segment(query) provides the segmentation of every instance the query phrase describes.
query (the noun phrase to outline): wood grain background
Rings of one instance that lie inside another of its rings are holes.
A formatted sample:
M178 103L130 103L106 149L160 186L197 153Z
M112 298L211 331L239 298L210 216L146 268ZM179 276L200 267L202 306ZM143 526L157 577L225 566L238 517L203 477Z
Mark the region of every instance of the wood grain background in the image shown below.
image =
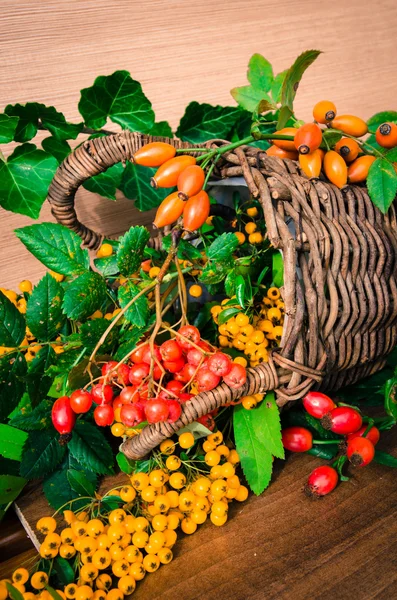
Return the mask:
M325 97L334 100L341 113L356 113L365 118L378 111L397 108L397 45L396 41L397 7L395 0L361 0L322 2L312 0L268 2L258 0L180 1L150 0L146 2L109 0L32 0L28 1L2 0L0 16L0 112L7 103L38 101L58 107L70 121L79 120L77 108L80 88L90 86L96 76L109 74L118 69L128 69L154 104L157 120L168 119L175 129L187 103L192 100L217 104L233 104L229 91L233 86L245 84L245 72L250 55L259 51L273 63L277 72L289 66L300 51L317 47L325 52L305 76L296 101L297 116L310 119L312 103ZM318 599L388 599L397 597L396 544L397 527L396 478L392 470L375 465L357 473L354 479L321 503L308 503L300 493L304 480L318 462L311 457L295 456L277 471L273 485L261 498L251 498L247 504L233 508L233 519L221 530L207 525L192 538L185 538L176 550L177 560L140 584L137 598L167 598L233 600L274 598L299 600ZM13 287L25 276L36 282L45 271L14 237L13 229L32 222L27 218L0 211L0 286ZM110 202L83 191L78 193L78 212L82 220L108 234L119 233L135 222L150 223L150 216L136 213L130 201ZM42 207L41 220L51 220L48 206ZM388 449L392 448L392 435L388 435ZM7 155L13 148L3 149Z

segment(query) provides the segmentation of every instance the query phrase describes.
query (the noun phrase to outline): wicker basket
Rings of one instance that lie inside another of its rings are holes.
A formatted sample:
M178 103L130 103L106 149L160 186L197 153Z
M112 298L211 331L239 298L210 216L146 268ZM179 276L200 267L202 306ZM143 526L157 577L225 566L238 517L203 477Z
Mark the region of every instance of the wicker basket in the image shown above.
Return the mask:
M199 417L241 396L274 390L279 407L303 397L312 387L330 392L372 374L384 366L386 356L396 344L397 293L396 278L397 254L397 233L395 204L385 216L374 207L364 187L351 186L342 191L326 181L310 181L300 173L298 165L294 161L277 159L256 148L245 146L223 155L217 174L223 178L243 175L251 194L262 204L269 239L274 247L282 250L284 261L284 285L282 293L285 304L286 320L281 348L271 353L270 361L249 369L246 383L240 390L233 390L223 383L212 391L200 393L183 406L181 418L176 423L159 423L145 427L139 435L124 442L122 449L129 458L140 459L163 440ZM103 237L78 222L74 207L76 189L88 178L104 171L116 163L127 161L143 145L154 139L137 133L125 132L87 141L66 158L59 168L51 184L48 197L56 220L77 232L89 248L97 248ZM154 138L184 148L189 148L189 144L163 138ZM225 142L216 140L206 144L211 147ZM287 224L293 221L295 235Z

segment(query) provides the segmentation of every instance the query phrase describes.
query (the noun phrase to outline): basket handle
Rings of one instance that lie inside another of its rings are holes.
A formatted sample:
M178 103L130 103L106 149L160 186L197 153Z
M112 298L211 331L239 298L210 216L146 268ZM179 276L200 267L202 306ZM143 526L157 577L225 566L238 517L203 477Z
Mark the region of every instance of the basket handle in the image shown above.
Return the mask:
M81 237L85 246L91 249L97 249L105 236L87 227L78 220L75 209L75 195L79 187L88 179L105 171L116 163L125 162L132 159L134 153L146 144L155 141L160 141L168 143L179 149L190 149L191 144L175 139L146 135L136 132L124 131L113 135L87 140L70 154L65 159L58 168L50 185L47 198L51 205L51 210L58 223L62 224L74 231Z

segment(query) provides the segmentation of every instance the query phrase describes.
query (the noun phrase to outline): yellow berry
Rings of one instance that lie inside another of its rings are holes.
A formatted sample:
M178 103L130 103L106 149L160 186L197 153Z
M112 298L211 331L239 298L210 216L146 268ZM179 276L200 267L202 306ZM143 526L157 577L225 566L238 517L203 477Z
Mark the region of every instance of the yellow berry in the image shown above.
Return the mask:
M207 440L213 445L216 446L221 444L223 440L223 435L221 431L217 431L217 432L212 433L207 436Z
M179 496L177 491L175 490L170 490L166 492L166 495L170 504L170 508L174 508L178 507L179 503Z
M190 517L186 517L182 520L181 524L181 528L184 533L189 534L189 535L194 533L197 529L197 525Z
M276 287L270 287L267 292L267 296L270 300L274 301L279 299L281 295L280 292L280 290Z
M98 590L101 590L106 591L110 589L112 584L112 579L110 575L106 573L101 573L97 578L95 581L95 584Z
M252 244L258 244L262 242L263 241L263 237L261 233L260 232L256 232L249 235L249 243Z
M143 565L139 562L136 562L131 565L129 573L136 581L140 581L141 580L145 577L146 573L146 571Z
M92 562L93 566L100 570L106 569L110 566L112 558L110 552L106 549L99 549L93 554L92 558Z
M27 303L25 299L26 298L22 298L17 301L17 307L20 313L25 314L26 314L27 308ZM26 345L22 343L21 345Z
M243 485L241 485L238 489L235 498L236 500L241 502L246 500L248 497L248 488Z
M247 215L251 217L254 217L258 215L258 209L256 207L252 207L247 209Z
M275 307L271 307L267 312L267 316L270 321L274 323L277 322L279 322L281 320L282 316L280 309L279 309Z
M136 492L134 488L131 486L125 486L120 489L120 496L123 501L128 503L133 502L136 496Z
M81 567L80 572L80 576L83 581L90 582L94 581L98 575L98 568L97 568L92 564L86 564Z
M19 286L18 286L21 292L25 292L30 293L32 290L33 289L32 282L28 280L24 280L19 283Z
M175 489L179 489L183 488L186 482L186 478L184 474L180 472L176 472L171 474L169 481L169 485L173 488Z
M92 598L92 600L106 600L106 596L107 596L106 592L103 590L96 590L93 595Z
M247 360L243 357L238 356L232 361L235 363L240 365L247 368L248 364Z
M250 410L254 408L257 404L257 403L256 399L252 396L244 396L242 400L242 404L245 409Z
M216 448L216 452L222 457L226 457L225 458L229 455L230 451L228 447L224 444L220 445L219 444Z
M18 568L13 572L12 577L12 581L15 583L24 584L28 581L29 577L29 573L27 569L23 568Z
M265 337L264 333L260 330L255 330L251 337L250 336L250 341L256 344L260 344L264 342L265 338Z
M234 476L235 472L234 466L229 462L225 462L222 466L222 475L224 478L228 478Z
M128 595L132 594L135 589L136 585L135 579L130 575L126 575L122 577L121 577L118 582L118 587L121 592L126 595Z
M76 594L78 587L76 584L72 583L70 584L68 584L64 589L64 591L65 595L68 600L74 600L76 596Z
M257 226L254 222L250 222L245 225L245 230L247 234L252 234L256 231L257 227Z
M246 237L245 237L244 233L240 232L235 232L235 235L237 238L240 246L241 245L245 242Z
M106 600L124 600L124 594L119 589L113 588L114 589L110 589L108 593L107 592Z
M159 267L153 266L155 267L151 267L151 268L149 271L149 277L153 279L157 277L160 272L160 267Z
M111 432L113 436L118 437L122 437L125 433L125 427L122 423L118 422L115 422L111 427Z
M161 564L167 564L171 562L173 558L173 554L171 550L168 548L163 548L159 550L158 554L157 554Z
M76 600L90 600L92 597L94 593L92 588L88 585L83 585L79 587L78 587L76 592L75 599Z
M149 520L144 517L140 516L135 519L135 524L134 524L136 533L137 532L140 532L146 530L149 526Z
M221 457L220 456L216 450L212 450L212 451L206 453L205 456L205 463L209 466L213 466L217 465L220 461Z
M149 554L144 557L143 562L143 566L149 574L150 573L154 572L159 568L160 564L160 560L158 556L154 554Z
M175 446L175 443L170 439L165 439L160 445L160 450L163 454L170 455L171 455L174 450Z
M139 472L131 475L130 480L132 485L136 490L140 491L145 488L149 485L149 477L147 473Z
M40 590L44 588L48 583L48 574L42 571L36 571L32 576L30 582L30 584L33 589Z
M193 434L190 432L186 432L179 435L178 440L180 447L184 449L187 449L193 446L195 441L194 438Z
M275 326L273 332L274 339L278 342L280 342L283 334L283 327L281 326Z
M223 348L224 348L229 346L229 342L227 337L222 335L218 337L219 346Z
M273 324L270 320L266 319L264 320L260 320L257 325L259 330L265 333L272 333L274 328L274 326Z
M210 519L213 524L217 526L222 526L226 523L227 519L227 515L221 517L212 513L210 515Z
M123 523L127 515L125 511L122 509L114 509L109 515L108 520L110 525L111 524L118 524Z
M197 298L201 297L203 291L201 286L194 284L196 285L192 285L189 289L189 293L192 297Z
M112 245L108 243L103 243L100 247L97 252L97 257L99 258L108 257L112 255L113 253L113 249Z
M76 550L73 545L63 544L62 544L59 549L59 554L62 558L69 559L73 557L76 553Z
M238 313L235 317L236 326L237 324L239 327L243 327L249 325L249 316L243 313Z
M56 281L61 282L63 281L65 276L62 274L57 273L51 270L49 270L49 273Z
M36 527L37 530L44 535L55 532L57 524L55 518L51 517L43 517L37 522Z

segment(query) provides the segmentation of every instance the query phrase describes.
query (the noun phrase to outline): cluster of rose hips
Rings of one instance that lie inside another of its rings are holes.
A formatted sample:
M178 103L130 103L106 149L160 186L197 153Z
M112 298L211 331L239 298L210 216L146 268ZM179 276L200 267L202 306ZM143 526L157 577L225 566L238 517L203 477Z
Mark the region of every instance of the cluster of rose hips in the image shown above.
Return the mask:
M205 182L205 172L196 162L196 158L188 155L175 156L177 151L174 146L163 142L152 142L144 146L133 155L133 163L148 167L159 167L151 181L151 185L156 188L171 188L177 186L177 190L165 198L158 208L154 222L155 226L159 228L170 225L176 221L183 215L184 228L190 231L194 231L200 228L205 222L209 215L210 209L210 202L208 194L202 189Z
M363 424L363 419L360 413L352 407L343 405L337 406L331 398L319 392L309 392L303 400L303 405L308 414L319 420L323 428L339 435L344 436L343 440L330 441L339 445L352 465L356 467L364 467L372 461L375 455L375 446L379 440L380 433L376 426ZM308 494L314 496L322 496L328 494L336 487L339 478L338 473L332 466L322 466L314 470L310 476L305 489ZM285 449L294 452L308 452L316 442L308 429L298 426L293 426L283 429L282 434L282 442Z
M145 421L149 423L177 421L181 414L182 404L191 400L194 394L211 390L218 386L222 381L232 388L240 388L246 382L246 368L240 364L232 361L231 357L221 351L214 351L208 343L201 339L200 331L195 326L187 325L177 330L175 339L169 339L160 345L145 343L138 346L130 356L130 364L109 361L103 365L101 381L88 390L75 390L70 397L65 396L55 400L52 411L52 419L54 426L61 435L69 437L76 420L76 415L87 413L95 403L94 419L98 426L111 426L115 420L130 429ZM201 417L201 422L213 426L212 414ZM119 428L115 428L115 435L122 435Z
M314 106L313 115L315 122L302 125L299 129L292 127L287 127L275 132L279 135L292 136L294 140L280 139L273 139L273 145L265 152L270 156L298 160L302 171L311 179L319 178L322 168L328 180L341 189L348 183L357 183L366 181L370 167L377 157L365 153L364 146L355 139L365 136L368 132L368 127L365 121L358 117L351 115L337 115L335 103L328 101L320 101ZM386 122L378 127L376 133L376 141L382 148L392 148L397 146L397 124ZM346 134L336 144L333 150L324 151L320 148L323 138L323 131L318 124L322 124ZM397 162L394 167L397 171Z

